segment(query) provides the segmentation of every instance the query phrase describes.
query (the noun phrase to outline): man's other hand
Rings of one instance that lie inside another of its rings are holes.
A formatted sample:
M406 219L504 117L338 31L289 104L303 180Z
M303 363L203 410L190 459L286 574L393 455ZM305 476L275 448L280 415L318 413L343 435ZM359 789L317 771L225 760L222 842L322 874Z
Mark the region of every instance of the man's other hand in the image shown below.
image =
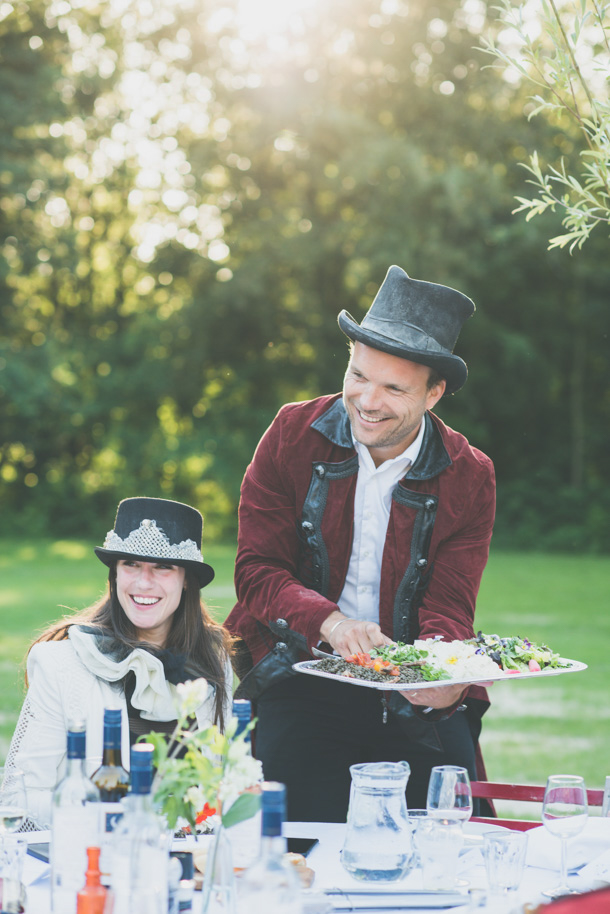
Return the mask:
M401 695L414 705L438 709L449 708L458 702L465 690L464 684L455 685L437 686L433 688L426 688L423 683L421 689L418 684L418 690L400 691Z

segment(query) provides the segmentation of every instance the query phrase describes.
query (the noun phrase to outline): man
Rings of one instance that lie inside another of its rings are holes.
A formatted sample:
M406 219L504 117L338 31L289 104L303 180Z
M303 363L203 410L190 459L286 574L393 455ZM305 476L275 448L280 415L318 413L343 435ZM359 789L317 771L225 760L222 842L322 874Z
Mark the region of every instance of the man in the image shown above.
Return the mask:
M261 440L243 481L235 581L238 601L226 624L239 639L237 671L241 678L240 694L256 701L256 750L267 778L287 783L289 819L345 821L352 763L406 759L412 768L406 796L410 807L425 806L430 767L439 764L463 764L475 777L480 720L488 705L484 690L450 685L402 693L384 692L294 673L291 665L320 643L344 656L397 640L406 642L439 635L448 640L472 637L476 596L488 554L496 502L492 461L429 412L444 394L456 392L467 379L467 366L452 351L463 323L475 311L472 301L454 289L411 279L400 267L392 266L361 325L343 310L337 319L352 346L342 394L284 406Z

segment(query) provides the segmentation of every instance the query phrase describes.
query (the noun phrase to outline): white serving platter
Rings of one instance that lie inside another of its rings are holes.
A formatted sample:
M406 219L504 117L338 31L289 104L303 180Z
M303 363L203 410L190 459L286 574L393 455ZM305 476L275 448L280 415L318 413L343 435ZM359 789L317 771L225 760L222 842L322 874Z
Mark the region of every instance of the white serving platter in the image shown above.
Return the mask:
M303 661L293 665L293 669L298 672L348 684L376 689L383 691L420 691L425 689L458 684L471 685L481 683L530 679L542 679L567 673L579 672L587 669L587 664L578 661L560 657L560 662L570 666L562 668L556 668L544 670L537 672L511 673L500 670L495 674L477 678L459 679L447 679L429 682L423 681L412 683L399 683L394 681L384 682L375 682L326 672L317 668L322 660Z

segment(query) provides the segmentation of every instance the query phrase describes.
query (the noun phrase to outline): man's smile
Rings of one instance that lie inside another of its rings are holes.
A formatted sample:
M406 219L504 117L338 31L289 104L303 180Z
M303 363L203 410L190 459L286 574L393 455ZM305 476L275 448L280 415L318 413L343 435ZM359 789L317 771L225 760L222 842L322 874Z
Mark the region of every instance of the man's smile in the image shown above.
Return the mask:
M359 419L364 422L372 423L376 423L384 421L389 417L376 417L370 416L362 412L356 407Z

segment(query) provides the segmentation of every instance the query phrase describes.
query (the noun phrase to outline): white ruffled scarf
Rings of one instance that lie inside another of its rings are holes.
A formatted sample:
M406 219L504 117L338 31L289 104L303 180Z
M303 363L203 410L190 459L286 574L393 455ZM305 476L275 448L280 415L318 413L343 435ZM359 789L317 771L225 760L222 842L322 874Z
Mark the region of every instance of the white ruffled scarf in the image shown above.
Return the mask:
M177 718L178 693L175 686L166 680L162 661L146 650L135 648L124 660L116 661L98 649L95 635L81 631L77 626L73 625L69 628L68 637L78 657L88 670L96 676L108 682L119 682L131 671L135 674L136 684L131 700L132 706L139 711L142 718L153 721L171 721Z

